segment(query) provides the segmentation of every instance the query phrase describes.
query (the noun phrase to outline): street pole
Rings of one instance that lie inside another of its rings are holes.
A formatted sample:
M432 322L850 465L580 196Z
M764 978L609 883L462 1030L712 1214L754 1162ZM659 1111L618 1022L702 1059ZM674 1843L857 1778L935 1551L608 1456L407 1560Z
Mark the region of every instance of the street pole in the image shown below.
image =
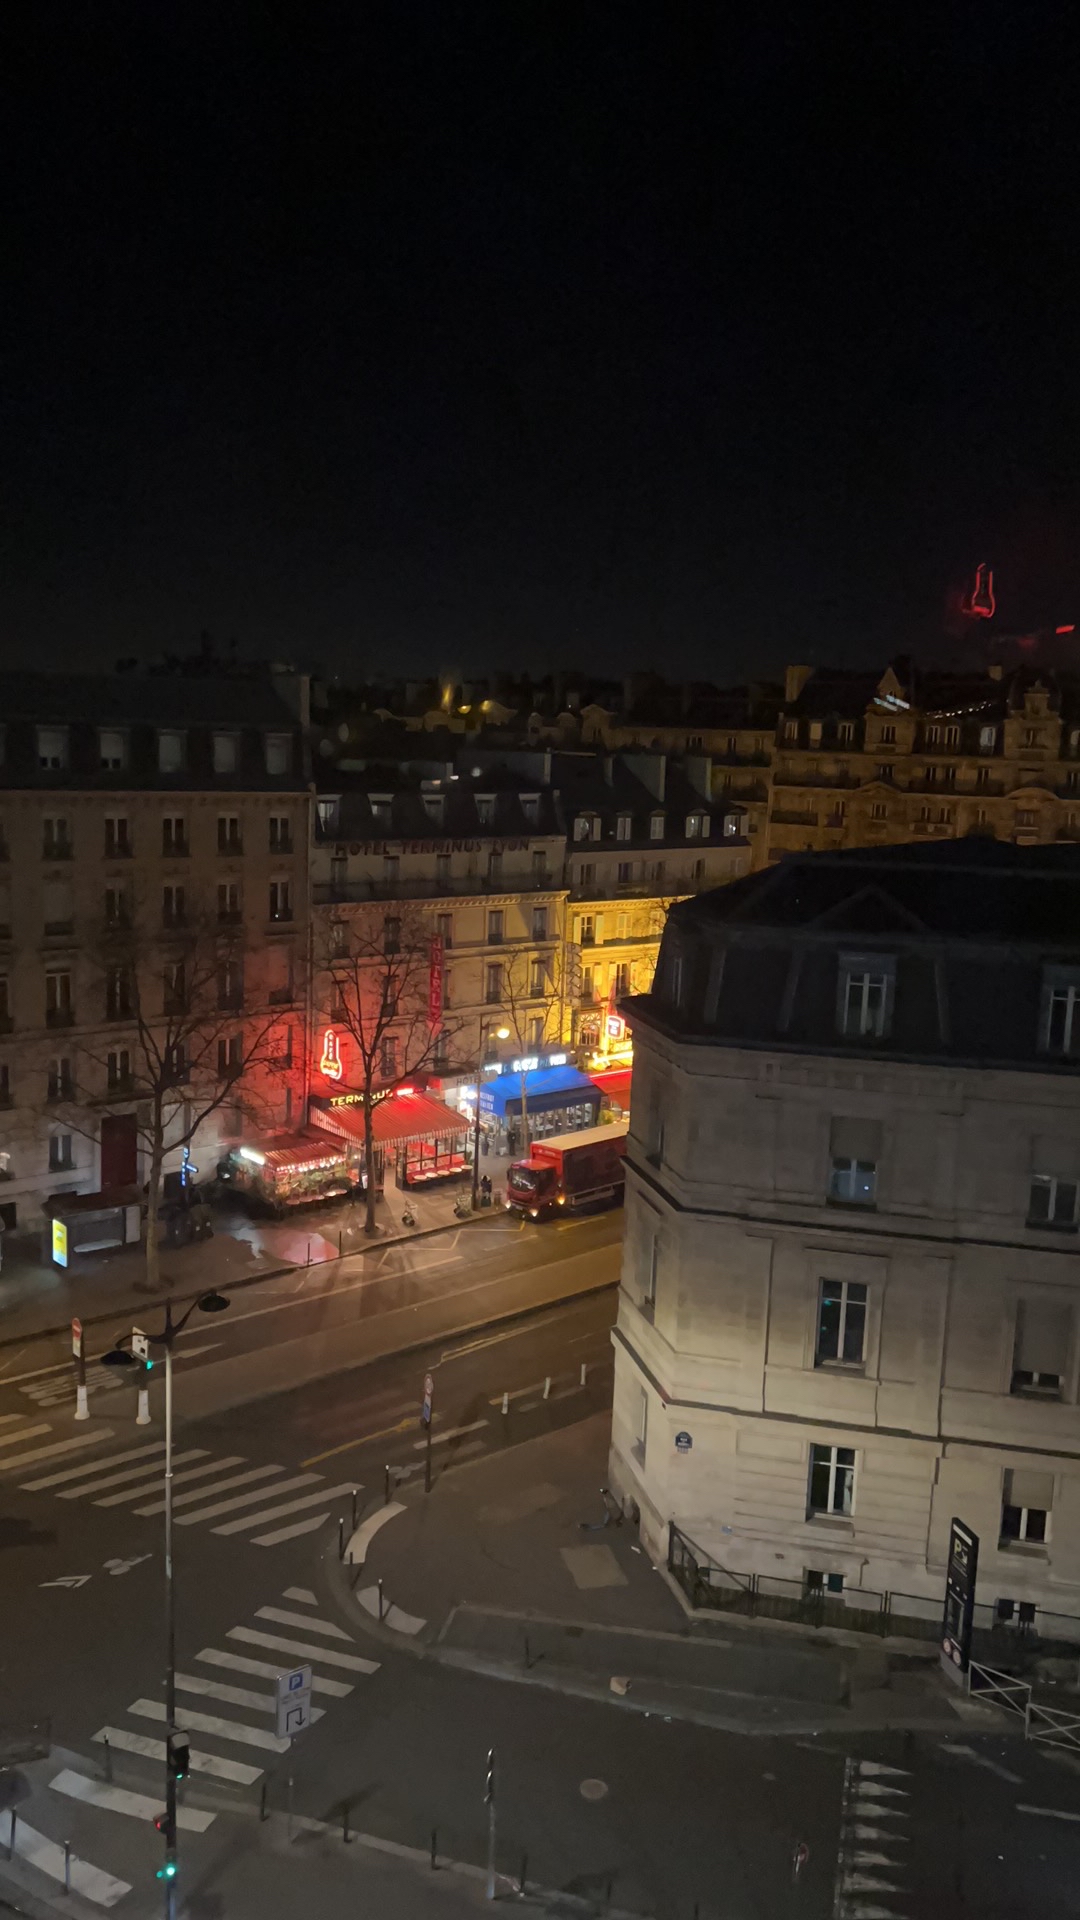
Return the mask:
M172 1751L172 1737L175 1731L176 1695L175 1594L173 1564L173 1382L172 1361L173 1333L171 1302L167 1299L165 1309L165 1546L167 1672L166 1681L166 1829L167 1848L175 1862L177 1827L177 1788ZM167 1876L165 1880L165 1920L175 1920L175 1879Z
M496 1760L495 1749L488 1750L485 1797L488 1809L488 1848L486 1890L486 1898L490 1901L495 1900L496 1856Z
M485 1027L485 1017L481 1015L479 1021L473 1131L473 1157L471 1205L474 1212L478 1210L479 1198L480 1118L480 1089Z

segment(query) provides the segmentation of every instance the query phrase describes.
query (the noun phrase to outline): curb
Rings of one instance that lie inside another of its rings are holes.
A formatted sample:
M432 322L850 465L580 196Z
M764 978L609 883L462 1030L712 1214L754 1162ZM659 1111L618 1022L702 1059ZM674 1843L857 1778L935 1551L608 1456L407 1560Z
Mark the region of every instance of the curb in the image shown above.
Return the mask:
M327 1261L313 1262L312 1266L344 1265L392 1245L420 1240L465 1227L481 1227L503 1218L500 1214L478 1215L435 1226L380 1236L369 1243ZM120 1315L163 1304L168 1298L177 1306L200 1298L208 1290L206 1284L188 1291L171 1293L165 1284L153 1293L145 1292L99 1313L81 1313L83 1329L109 1323ZM230 1292L239 1292L289 1274L307 1270L306 1264L286 1263L226 1282ZM39 1340L68 1335L70 1331L70 1316L59 1323L19 1334L0 1337L0 1351Z

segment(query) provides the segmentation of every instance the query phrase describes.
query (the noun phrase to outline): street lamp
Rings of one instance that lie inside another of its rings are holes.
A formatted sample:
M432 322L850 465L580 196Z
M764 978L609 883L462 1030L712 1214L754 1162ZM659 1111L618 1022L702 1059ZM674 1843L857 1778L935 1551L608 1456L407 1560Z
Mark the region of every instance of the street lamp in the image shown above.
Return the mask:
M166 1806L163 1827L166 1848L164 1865L158 1876L163 1880L165 1891L165 1920L173 1920L175 1909L174 1883L177 1869L177 1783L187 1772L186 1748L181 1757L176 1726L175 1594L173 1572L173 1424L172 1357L174 1343L195 1311L212 1314L227 1310L230 1300L213 1289L193 1301L179 1321L173 1321L171 1300L165 1301L165 1319L162 1331L144 1336L150 1345L163 1347L165 1355L165 1547L167 1671L166 1678ZM133 1334L119 1336L110 1350L101 1356L103 1366L126 1367L139 1364L131 1348ZM148 1360L142 1363L146 1372L152 1363Z
M479 1022L478 1047L478 1060L476 1080L473 1134L472 1207L475 1212L478 1208L479 1178L480 1120L480 1084L485 1042L490 1020L494 1017L481 1014ZM509 1038L509 1028L502 1026L494 1030L496 1039L503 1040Z

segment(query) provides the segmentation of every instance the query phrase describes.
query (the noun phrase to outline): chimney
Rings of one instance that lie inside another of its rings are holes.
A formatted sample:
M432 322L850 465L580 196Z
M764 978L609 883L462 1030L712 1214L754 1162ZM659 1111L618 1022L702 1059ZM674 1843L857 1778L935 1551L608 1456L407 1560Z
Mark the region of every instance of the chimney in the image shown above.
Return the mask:
M803 689L813 673L813 668L809 665L788 665L785 670L784 692L785 704L790 705L797 701Z

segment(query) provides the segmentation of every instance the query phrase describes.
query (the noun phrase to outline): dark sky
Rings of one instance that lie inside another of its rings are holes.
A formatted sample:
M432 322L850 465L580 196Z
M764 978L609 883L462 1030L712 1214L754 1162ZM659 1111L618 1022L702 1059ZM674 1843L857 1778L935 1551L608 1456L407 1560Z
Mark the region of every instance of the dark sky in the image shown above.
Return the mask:
M632 0L270 8L193 0L19 4L5 16L8 239L2 311L0 629L7 658L69 665L193 644L201 631L349 673L582 663L734 678L803 657L851 664L940 647L948 598L983 557L994 564L1002 626L1080 619L1080 408L1077 39L1068 8L991 1L930 9L638 5Z

